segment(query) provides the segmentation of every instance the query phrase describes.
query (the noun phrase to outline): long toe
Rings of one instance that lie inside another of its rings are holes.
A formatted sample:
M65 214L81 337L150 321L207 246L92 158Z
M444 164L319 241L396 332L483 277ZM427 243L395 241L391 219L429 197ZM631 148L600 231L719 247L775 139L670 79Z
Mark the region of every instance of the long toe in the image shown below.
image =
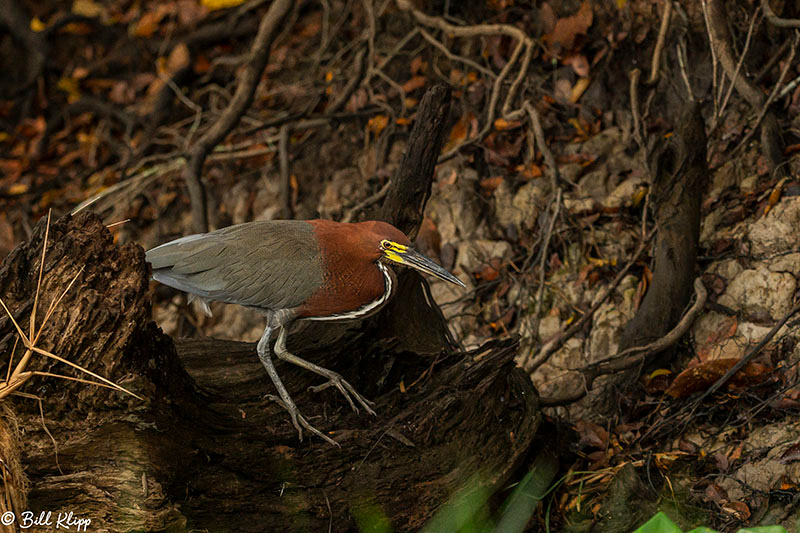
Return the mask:
M277 396L269 394L265 396L266 398L281 405L290 415L292 423L297 430L299 439L301 442L303 439L303 434L302 429L304 428L308 431L329 443L338 447L342 447L340 444L317 429L306 420L299 411L294 403L289 404Z
M309 431L315 435L321 438L327 442L337 447L341 448L341 445L336 441L324 434L318 430L307 421L302 415L298 413L298 418L302 426Z
M347 400L353 410L358 414L359 410L352 398L354 397L363 408L370 414L375 416L376 414L372 407L374 403L368 400L358 393L356 389L338 374L331 371L329 375L325 376L329 378L328 382L317 386L309 387L309 390L316 392L326 389L332 386L338 389Z

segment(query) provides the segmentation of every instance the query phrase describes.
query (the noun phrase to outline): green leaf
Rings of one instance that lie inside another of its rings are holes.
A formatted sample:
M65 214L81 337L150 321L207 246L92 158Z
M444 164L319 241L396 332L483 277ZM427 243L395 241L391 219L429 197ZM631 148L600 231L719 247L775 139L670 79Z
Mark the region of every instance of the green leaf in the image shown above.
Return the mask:
M681 529L665 514L663 512L659 512L655 515L643 525L636 529L634 533L683 533Z

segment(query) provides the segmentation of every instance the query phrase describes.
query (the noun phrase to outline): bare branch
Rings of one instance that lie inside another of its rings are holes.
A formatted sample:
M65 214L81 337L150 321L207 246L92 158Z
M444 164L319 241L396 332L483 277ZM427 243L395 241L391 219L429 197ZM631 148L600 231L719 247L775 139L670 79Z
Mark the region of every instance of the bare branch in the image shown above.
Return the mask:
M648 357L659 353L673 345L686 333L704 307L707 297L707 292L700 278L696 278L694 283L695 295L695 302L675 327L661 338L645 346L626 349L612 357L592 364L578 371L582 379L582 384L575 390L553 398L545 398L541 399L541 405L550 407L567 405L583 398L591 389L596 378L600 376L619 372L637 366Z
M201 178L203 164L211 151L231 130L238 122L252 101L254 93L268 59L271 44L281 27L281 23L294 3L289 0L275 0L262 19L256 36L251 47L247 66L242 72L233 97L220 117L196 142L188 153L188 163L184 169L183 175L189 190L192 208L193 229L197 232L204 232L208 230L208 218L204 185Z
M769 23L775 26L785 28L800 28L800 19L784 19L777 16L771 8L768 0L761 0L761 6L764 13L765 17Z

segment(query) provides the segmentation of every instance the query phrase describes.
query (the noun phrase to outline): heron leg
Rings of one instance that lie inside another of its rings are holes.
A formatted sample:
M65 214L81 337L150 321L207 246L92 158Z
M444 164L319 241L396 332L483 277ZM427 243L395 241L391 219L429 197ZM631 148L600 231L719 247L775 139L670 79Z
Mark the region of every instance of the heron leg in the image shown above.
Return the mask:
M328 379L328 382L315 387L311 387L311 390L318 391L332 386L337 388L347 400L354 411L358 414L359 410L352 399L354 397L363 408L370 414L375 415L375 411L371 407L372 403L358 393L354 387L345 380L340 374L305 360L288 352L286 345L287 330L282 326L275 344L275 353L280 359L311 371Z
M304 428L313 434L336 446L340 446L337 442L321 432L314 427L302 416L281 380L275 368L270 355L269 339L273 328L268 324L257 346L257 352L259 358L276 388L280 397L268 395L269 399L278 403L284 407L289 413L294 427L297 429L301 442L303 438L302 428ZM281 325L279 339L286 329Z

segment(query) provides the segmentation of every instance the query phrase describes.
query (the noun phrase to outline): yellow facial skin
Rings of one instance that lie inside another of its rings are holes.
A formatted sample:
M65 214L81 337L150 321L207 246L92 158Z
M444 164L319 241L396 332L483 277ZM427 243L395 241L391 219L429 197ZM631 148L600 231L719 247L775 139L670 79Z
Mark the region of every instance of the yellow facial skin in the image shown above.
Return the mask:
M428 274L465 288L466 286L463 282L436 263L415 250L411 247L385 239L380 242L381 249L383 253L383 257L392 262L412 268L423 274Z
M404 264L405 262L401 254L407 253L409 247L388 240L384 240L380 242L383 249L384 255L387 259L399 264Z

